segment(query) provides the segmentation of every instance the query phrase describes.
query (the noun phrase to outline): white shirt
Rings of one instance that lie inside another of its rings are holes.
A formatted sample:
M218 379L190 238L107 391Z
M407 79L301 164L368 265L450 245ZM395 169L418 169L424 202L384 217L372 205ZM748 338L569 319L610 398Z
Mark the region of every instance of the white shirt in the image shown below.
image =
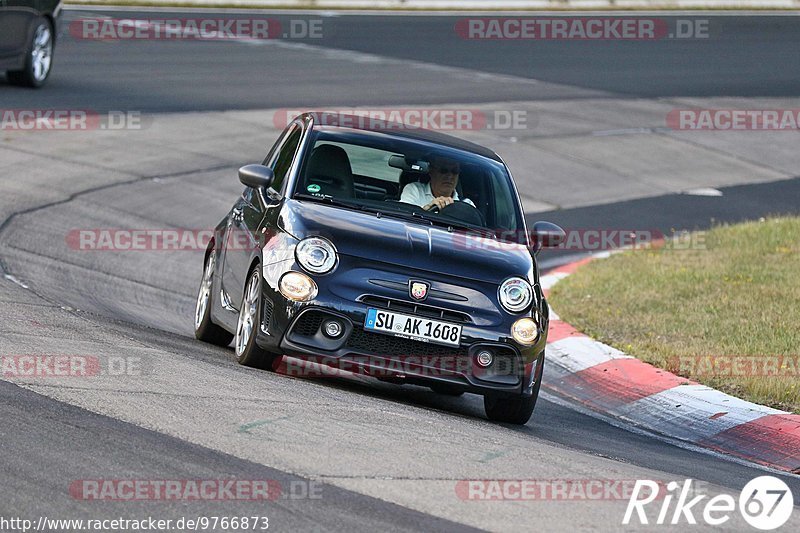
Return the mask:
M432 202L435 198L431 190L430 183L411 182L406 185L403 190L401 196L400 201L406 203L417 205L423 207ZM452 197L454 201L460 201L458 194L454 189ZM462 200L466 203L474 207L476 206L469 198Z

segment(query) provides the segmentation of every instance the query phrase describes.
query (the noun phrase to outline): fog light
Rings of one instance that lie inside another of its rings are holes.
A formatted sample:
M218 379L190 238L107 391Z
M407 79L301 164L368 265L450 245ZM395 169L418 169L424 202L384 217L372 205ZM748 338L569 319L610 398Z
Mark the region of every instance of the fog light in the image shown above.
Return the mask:
M308 276L299 272L291 271L284 274L279 281L279 289L282 295L288 299L295 301L307 301L313 299L317 294L317 287L314 281Z
M493 353L487 350L482 350L477 354L476 359L477 364L482 367L486 367L490 366L493 362Z
M519 343L525 345L532 345L537 341L539 336L538 327L534 320L526 317L518 320L514 323L511 329L512 337Z
M342 333L344 328L340 322L335 320L327 320L323 325L323 330L326 336L333 338L338 338Z

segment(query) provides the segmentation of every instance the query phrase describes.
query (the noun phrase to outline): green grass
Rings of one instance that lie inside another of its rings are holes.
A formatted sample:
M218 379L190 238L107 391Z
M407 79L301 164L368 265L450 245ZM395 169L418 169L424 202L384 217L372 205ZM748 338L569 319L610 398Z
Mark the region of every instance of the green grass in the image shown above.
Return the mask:
M800 414L800 239L800 217L780 217L735 225L718 226L693 238L694 246L629 251L589 263L554 287L549 301L561 318L591 336L652 364L750 401Z

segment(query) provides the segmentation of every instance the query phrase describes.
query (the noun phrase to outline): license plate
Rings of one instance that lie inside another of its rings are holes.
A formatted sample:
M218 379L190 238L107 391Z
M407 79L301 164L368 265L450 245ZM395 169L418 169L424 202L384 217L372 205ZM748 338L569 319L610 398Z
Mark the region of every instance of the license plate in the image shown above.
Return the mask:
M366 330L398 337L450 346L459 346L462 326L424 318L400 314L379 309L369 308L367 314L365 324Z

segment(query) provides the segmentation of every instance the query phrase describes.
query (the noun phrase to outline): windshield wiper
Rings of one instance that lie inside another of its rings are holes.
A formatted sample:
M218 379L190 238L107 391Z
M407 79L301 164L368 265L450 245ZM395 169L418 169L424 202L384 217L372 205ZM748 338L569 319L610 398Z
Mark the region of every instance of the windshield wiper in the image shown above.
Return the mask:
M488 236L496 238L496 234L490 229L451 219L444 219L436 217L431 217L415 211L411 213L413 217L422 219L428 221L433 225L437 225L446 227L451 231L456 229L477 232L484 236Z
M386 216L416 222L424 221L433 226L435 222L420 214L415 213L417 212L409 213L393 210L389 209L391 210L375 211L380 216Z
M497 234L492 230L484 227L476 226L465 223L449 223L450 226L457 229L480 234L482 236L489 237L497 239Z
M403 213L398 213L394 211L389 211L384 213L388 216L396 216L410 220L418 221L421 220L426 222L433 226L434 225L447 228L451 232L457 230L464 230L481 234L483 236L494 238L496 239L496 233L486 228L476 226L450 219L444 219L436 217L431 217L417 211L414 211L409 214Z

